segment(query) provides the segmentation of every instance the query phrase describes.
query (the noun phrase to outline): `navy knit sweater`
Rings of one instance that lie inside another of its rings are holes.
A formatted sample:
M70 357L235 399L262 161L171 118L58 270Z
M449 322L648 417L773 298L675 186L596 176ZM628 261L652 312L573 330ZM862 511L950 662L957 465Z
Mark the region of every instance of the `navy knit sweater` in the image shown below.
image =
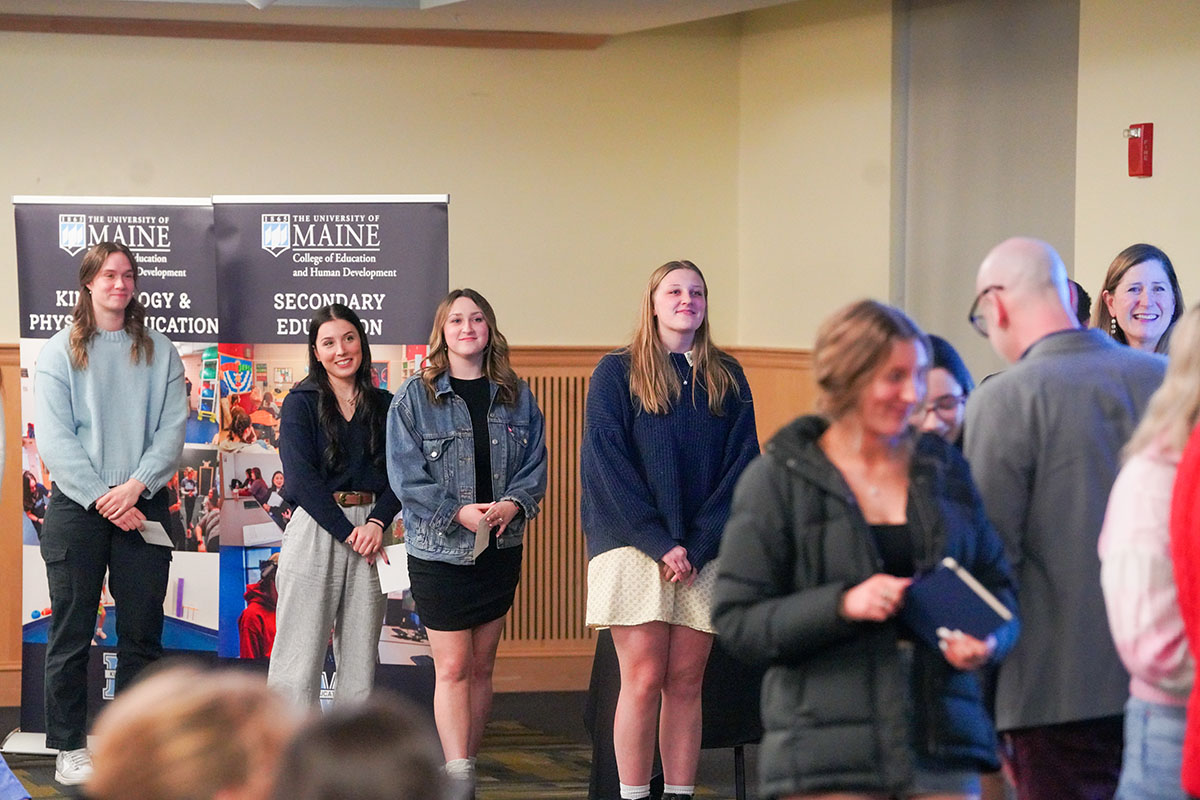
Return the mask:
M693 371L682 354L669 354L673 367L689 380L668 414L649 414L631 397L629 386L630 358L624 348L604 356L592 375L587 401L584 437L581 451L582 519L590 558L619 547L634 546L657 561L677 544L686 547L689 561L697 571L715 557L729 512L733 488L743 469L759 452L751 394L740 365L730 357L726 362L734 376L737 390L727 393L722 416L711 414L703 383L698 384L692 404Z

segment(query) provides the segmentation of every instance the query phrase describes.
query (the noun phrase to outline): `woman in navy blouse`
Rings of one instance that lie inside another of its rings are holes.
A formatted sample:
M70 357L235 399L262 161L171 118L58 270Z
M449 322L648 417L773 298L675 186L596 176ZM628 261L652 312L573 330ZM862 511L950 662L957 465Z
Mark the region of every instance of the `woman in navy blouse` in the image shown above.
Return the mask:
M339 303L317 310L309 326L309 375L289 391L282 408L280 454L286 479L286 499L295 507L285 531L276 580L278 592L276 635L267 682L301 704L316 704L331 628L337 669L336 702L363 700L371 690L386 599L381 591L373 560L381 558L384 535L401 507L387 479L385 436L390 393L374 387L370 380L370 345L356 312Z

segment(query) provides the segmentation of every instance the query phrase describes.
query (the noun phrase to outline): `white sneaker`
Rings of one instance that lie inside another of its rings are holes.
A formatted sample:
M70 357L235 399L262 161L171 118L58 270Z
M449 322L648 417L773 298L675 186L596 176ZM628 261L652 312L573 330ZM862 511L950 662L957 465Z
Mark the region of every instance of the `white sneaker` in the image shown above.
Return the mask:
M55 765L55 780L59 783L65 785L75 785L84 783L92 777L93 769L91 754L87 748L74 749L76 750L60 751L57 755Z

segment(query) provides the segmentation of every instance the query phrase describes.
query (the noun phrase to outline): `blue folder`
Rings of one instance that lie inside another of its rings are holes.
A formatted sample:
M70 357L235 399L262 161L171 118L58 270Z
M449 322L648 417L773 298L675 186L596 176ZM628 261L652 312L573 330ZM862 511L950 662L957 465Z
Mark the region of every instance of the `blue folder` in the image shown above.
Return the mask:
M947 557L933 570L915 579L906 591L899 618L916 637L935 648L939 646L938 629L958 630L982 640L1012 619L1012 613L985 587L953 558Z

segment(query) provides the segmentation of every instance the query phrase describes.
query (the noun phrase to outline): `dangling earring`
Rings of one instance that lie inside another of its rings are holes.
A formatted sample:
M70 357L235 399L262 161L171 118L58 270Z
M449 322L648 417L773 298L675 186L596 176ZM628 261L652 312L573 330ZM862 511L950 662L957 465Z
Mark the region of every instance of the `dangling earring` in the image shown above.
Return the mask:
M1113 316L1110 320L1110 336L1114 338L1116 337L1118 331L1118 327L1117 320Z

